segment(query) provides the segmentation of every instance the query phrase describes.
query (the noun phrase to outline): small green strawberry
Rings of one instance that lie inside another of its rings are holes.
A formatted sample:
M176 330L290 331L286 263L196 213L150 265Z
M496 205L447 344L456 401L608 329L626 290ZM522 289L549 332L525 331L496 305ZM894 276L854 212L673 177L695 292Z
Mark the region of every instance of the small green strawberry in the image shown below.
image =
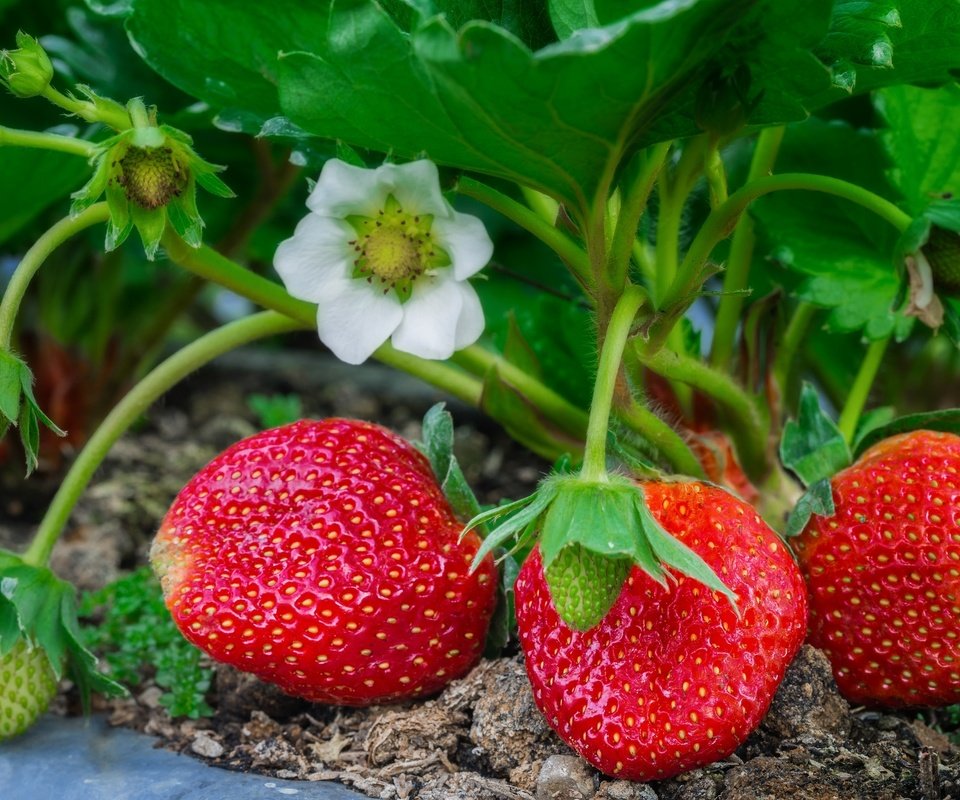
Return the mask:
M46 709L57 691L57 681L48 658L44 651L27 643L22 637L7 655L0 658L0 743L26 731Z
M74 586L56 577L47 567L33 565L12 553L0 549L0 742L24 732L45 710L56 693L58 680L66 674L76 686L85 711L89 708L89 698L92 691L108 694L125 694L125 689L96 670L97 660L81 643L76 611Z

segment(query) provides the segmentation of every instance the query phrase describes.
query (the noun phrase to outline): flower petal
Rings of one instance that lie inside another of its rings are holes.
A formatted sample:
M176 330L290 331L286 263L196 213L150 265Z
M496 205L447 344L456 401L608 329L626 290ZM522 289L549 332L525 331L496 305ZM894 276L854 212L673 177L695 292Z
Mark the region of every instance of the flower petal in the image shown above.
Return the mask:
M307 207L315 213L327 217L344 218L350 215L360 215L374 218L383 205L390 188L384 183L379 171L357 167L337 159L332 159L325 162L316 185L307 200Z
M433 162L423 159L403 165L385 164L376 169L378 180L397 200L405 212L413 214L429 214L442 218L451 217L453 209L443 196L440 187L438 169Z
M464 302L464 296L459 285L451 278L438 277L429 279L421 278L414 286L411 297L403 306L404 315L403 320L392 336L392 342L396 349L427 359L443 360L450 357L456 349L457 328Z
M327 282L322 297L318 299L318 331L321 341L341 360L350 364L361 364L381 345L387 340L401 322L404 312L401 304L393 292L385 294L359 279L337 278Z
M490 260L493 254L494 246L481 220L477 217L454 211L452 217L435 219L432 228L436 242L451 258L454 277L458 280L462 281L480 271Z
M473 287L467 281L455 283L461 293L463 304L456 328L455 337L455 349L459 350L473 344L483 332L485 325L484 313L478 295Z
M292 237L280 243L274 257L274 267L292 296L316 303L326 294L328 281L338 278L344 279L351 274L354 254L349 242L356 236L353 230L345 221L320 216L312 213L301 219Z

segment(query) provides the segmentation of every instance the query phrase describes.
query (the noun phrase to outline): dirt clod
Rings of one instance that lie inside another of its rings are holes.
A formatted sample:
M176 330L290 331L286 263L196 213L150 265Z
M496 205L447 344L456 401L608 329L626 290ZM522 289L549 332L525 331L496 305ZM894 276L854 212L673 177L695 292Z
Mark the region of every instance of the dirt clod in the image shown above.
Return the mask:
M553 755L546 759L541 768L536 785L536 800L588 800L595 796L597 785L596 772L578 757L570 755Z

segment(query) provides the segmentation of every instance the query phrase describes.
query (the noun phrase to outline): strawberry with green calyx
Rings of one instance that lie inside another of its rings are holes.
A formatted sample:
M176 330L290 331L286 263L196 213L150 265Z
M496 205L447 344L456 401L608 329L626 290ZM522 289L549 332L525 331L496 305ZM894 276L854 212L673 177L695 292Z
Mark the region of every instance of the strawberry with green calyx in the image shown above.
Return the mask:
M404 440L379 426L354 419L306 420L259 433L226 449L183 488L163 521L151 551L151 561L160 578L168 608L185 636L215 659L233 665L310 701L351 706L428 696L465 673L479 660L495 600L496 574L491 558L484 559L473 573L469 569L480 543L476 534L459 540L461 528L425 457Z
M588 761L609 776L640 781L662 779L723 758L739 746L761 720L786 669L802 643L806 628L805 591L800 573L786 547L750 506L718 487L694 482L651 482L643 487L653 520L682 545L697 553L712 572L721 575L738 600L735 608L726 595L682 574L666 586L638 567L632 568L615 603L597 626L582 632L560 618L538 548L524 564L516 585L518 629L536 704L557 733Z
M829 513L812 517L793 545L810 588L811 642L827 652L840 691L853 703L884 706L937 706L960 702L960 535L957 531L960 496L960 435L926 430L915 430L890 436L867 448L853 465L835 474L830 482L833 506ZM911 420L899 420L863 438L866 443L887 432L922 422L922 414ZM931 422L957 425L960 414L955 411L929 415Z
M91 690L108 694L123 694L123 688L96 670L96 659L80 642L73 587L55 577L49 569L30 565L14 554L0 550L0 742L25 731L46 708L56 691L56 683L64 674L68 675L78 688L84 708L88 709Z
M600 360L588 428L584 462L578 475L554 475L543 481L532 496L475 516L468 528L506 517L485 539L478 554L479 559L513 537L523 544L538 536L543 566L555 607L566 624L578 630L586 630L599 623L619 595L630 568L635 565L664 586L670 567L733 599L723 582L707 565L702 557L663 530L648 508L643 489L629 478L608 473L606 466L606 443L611 402L624 347L643 296L639 289L630 286L619 301L611 317Z

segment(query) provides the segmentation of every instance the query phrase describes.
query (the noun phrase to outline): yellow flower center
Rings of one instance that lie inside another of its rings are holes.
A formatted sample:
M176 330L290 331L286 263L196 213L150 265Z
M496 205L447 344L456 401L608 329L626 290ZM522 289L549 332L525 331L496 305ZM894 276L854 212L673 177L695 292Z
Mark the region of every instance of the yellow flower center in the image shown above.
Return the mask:
M416 241L395 228L382 227L377 229L366 238L362 253L366 260L366 270L385 282L392 283L404 280L412 280L422 274L425 269L421 258L420 249Z
M385 294L393 289L402 303L411 296L414 282L427 271L451 265L446 251L436 246L431 233L433 215L416 215L405 212L395 198L390 194L375 217L351 216L346 219L357 233L356 239L349 241L356 254L354 262L354 277L379 286Z

